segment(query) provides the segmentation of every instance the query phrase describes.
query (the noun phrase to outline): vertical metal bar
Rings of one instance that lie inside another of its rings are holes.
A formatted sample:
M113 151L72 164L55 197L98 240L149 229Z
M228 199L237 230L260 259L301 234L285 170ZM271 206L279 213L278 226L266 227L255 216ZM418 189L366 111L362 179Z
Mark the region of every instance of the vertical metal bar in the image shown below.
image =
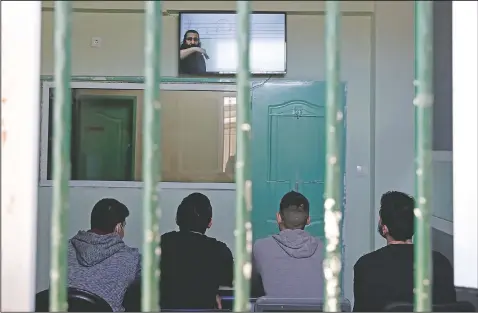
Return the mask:
M414 310L420 312L431 312L432 269L431 250L431 233L430 226L432 186L432 123L433 113L432 109L433 101L432 79L433 61L433 1L415 1L415 98L413 102L415 106L415 155L416 159L415 176L416 197L415 220L414 270L414 279L415 293Z
M452 1L452 32L453 108L453 222L455 226L453 231L454 267L454 276L455 286L478 289L478 217L477 194L478 186L477 181L478 172L477 168L478 160L477 156L478 144L478 97L476 89L478 85L478 60L477 56L478 44L478 22L477 18L478 6L478 1Z
M237 138L236 169L235 174L236 188L236 223L235 240L236 258L234 274L235 283L234 300L234 311L239 312L250 311L249 295L250 297L250 290L252 239L252 226L251 222L252 200L251 162L250 153L251 129L250 82L250 63L249 59L250 47L250 5L249 1L237 1L237 30L236 35L238 46L238 52L239 62L237 72L237 117L236 130Z
M53 146L53 206L52 215L51 248L50 291L50 312L62 312L67 311L67 237L69 199L70 159L71 117L71 92L70 88L71 70L71 1L55 1L54 24L54 46L55 62L54 66L55 80L54 117L53 133L54 131Z
M34 312L34 306L37 235L37 206L39 147L39 128L40 114L39 99L41 16L41 1L8 1L1 4L1 40L2 44L1 55L1 75L2 79L1 90L1 153L1 229L2 235L1 260L1 312Z
M161 164L160 125L161 114L160 93L161 32L162 20L162 1L145 1L145 12L146 16L145 27L145 93L143 123L143 175L144 183L143 206L143 223L144 227L143 248L142 295L142 312L154 312L159 310L159 284L160 274L159 263L161 251L160 245L159 221L161 214L159 202L159 188Z
M339 1L326 1L326 116L326 166L324 214L326 245L326 257L324 261L325 303L324 311L331 312L336 312L340 311L339 299L340 293L341 254L340 235L342 196L341 188L343 181L341 166L342 150L343 109L341 104L340 93L340 22L341 13Z

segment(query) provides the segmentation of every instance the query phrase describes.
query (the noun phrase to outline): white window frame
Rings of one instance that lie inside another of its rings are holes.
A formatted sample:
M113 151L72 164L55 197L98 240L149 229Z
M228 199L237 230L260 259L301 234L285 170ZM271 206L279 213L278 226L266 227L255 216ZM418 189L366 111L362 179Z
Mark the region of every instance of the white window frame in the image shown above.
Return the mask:
M54 87L56 83L49 81L44 81L42 85L41 120L40 133L40 172L39 187L52 187L53 181L47 179L48 153L48 141L49 113L49 89ZM211 91L232 92L236 93L236 85L231 83L162 83L160 87L162 91ZM236 190L236 183L205 183L199 182L195 183L183 182L161 182L158 186L162 189L178 189L211 190ZM145 89L145 83L127 83L105 82L71 82L71 89L78 89L141 90ZM143 181L102 181L80 180L69 180L69 187L121 188L143 188Z

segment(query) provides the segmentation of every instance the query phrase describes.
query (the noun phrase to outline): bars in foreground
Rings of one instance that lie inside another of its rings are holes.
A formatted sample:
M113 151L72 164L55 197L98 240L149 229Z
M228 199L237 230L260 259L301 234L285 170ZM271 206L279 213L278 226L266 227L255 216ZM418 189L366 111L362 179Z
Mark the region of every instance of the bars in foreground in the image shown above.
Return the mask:
M54 312L67 311L67 227L69 203L71 105L70 83L71 79L71 1L55 1L54 25L55 81L53 160L53 192L50 283L50 310ZM415 21L416 95L414 101L416 108L416 151L416 195L417 207L415 211L416 238L415 243L415 311L431 311L432 266L431 261L430 229L432 169L431 165L432 119L433 92L432 88L433 56L432 44L433 14L431 1L415 1ZM161 27L162 18L161 1L145 1L145 22L145 84L143 162L144 183L143 214L144 229L143 254L142 311L159 311L159 282L160 236L159 221L160 217L159 196L157 187L160 180L160 122L161 116L160 87L161 73L160 69ZM326 177L324 210L326 242L326 259L324 263L325 285L325 311L339 312L341 261L340 237L342 172L340 159L344 156L341 131L344 115L341 108L340 89L340 1L326 1L326 130ZM237 1L237 32L239 63L237 75L237 150L236 173L236 228L235 297L234 312L249 310L252 239L251 211L252 207L252 191L250 155L251 125L249 54L250 36L250 1ZM2 201L2 216L4 206Z

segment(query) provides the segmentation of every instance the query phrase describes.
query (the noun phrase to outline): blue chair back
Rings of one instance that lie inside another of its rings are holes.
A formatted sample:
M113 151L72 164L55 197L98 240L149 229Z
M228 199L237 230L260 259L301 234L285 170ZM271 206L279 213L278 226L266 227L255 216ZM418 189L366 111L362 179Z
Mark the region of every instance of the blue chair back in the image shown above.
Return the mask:
M458 302L446 304L438 304L432 306L432 312L473 312L477 310L470 302L466 301L458 301ZM413 304L409 303L393 303L386 306L383 312L414 312L414 308Z
M204 309L205 310L201 309L196 310L190 309L161 309L161 312L231 312L230 310L226 310L208 309L210 310Z
M319 298L281 298L263 297L259 297L255 303L254 308L254 312L324 312L324 300ZM340 301L340 308L342 312L351 312L351 304L349 300L343 297Z
M476 308L474 309L478 311L478 288L458 287L456 287L456 293L457 301L467 301L471 303Z

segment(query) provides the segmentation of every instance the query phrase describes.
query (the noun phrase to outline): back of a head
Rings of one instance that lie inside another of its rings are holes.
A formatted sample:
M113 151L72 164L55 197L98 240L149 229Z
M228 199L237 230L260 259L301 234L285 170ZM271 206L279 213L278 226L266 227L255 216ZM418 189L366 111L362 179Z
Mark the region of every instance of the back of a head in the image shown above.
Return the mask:
M118 223L124 223L126 219L129 215L129 211L127 207L122 203L117 200L109 198L104 198L97 202L93 208L91 215L91 229L99 230L105 233L113 233Z
M391 191L382 195L381 200L380 217L382 221L382 224L387 226L390 236L395 240L400 241L404 241L412 239L414 232L414 216L415 200L410 196L402 192L395 191Z
M192 193L183 199L177 210L176 222L179 227L181 231L193 231L202 233L206 233L205 232L212 218L212 207L210 201L207 196L201 193Z
M305 196L300 193L294 191L290 191L282 197L280 204L280 214L282 221L282 225L287 229L304 229L307 223L309 216L309 201Z

